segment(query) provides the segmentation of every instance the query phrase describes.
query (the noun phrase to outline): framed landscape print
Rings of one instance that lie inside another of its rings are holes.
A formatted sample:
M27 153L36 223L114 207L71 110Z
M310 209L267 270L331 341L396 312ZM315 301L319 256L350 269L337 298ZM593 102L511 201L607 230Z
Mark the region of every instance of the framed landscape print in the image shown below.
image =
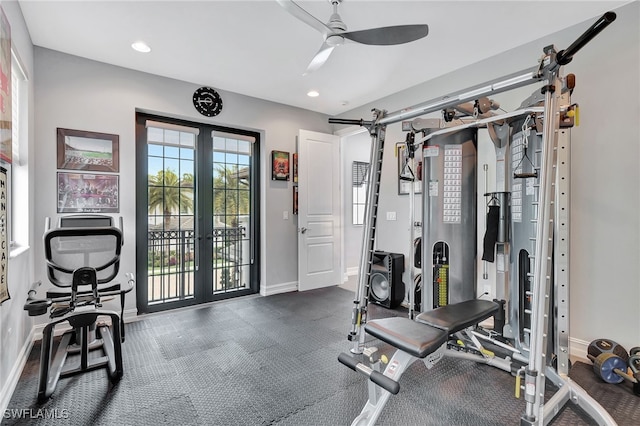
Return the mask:
M119 172L119 135L101 133L77 130L57 128L57 168L64 169L105 172Z

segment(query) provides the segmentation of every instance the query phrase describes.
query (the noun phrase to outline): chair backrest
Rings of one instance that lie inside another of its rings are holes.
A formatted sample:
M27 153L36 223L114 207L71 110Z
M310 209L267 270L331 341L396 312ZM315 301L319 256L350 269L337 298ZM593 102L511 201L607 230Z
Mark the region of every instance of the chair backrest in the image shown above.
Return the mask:
M97 284L103 284L112 281L118 275L122 240L122 231L112 225L113 221L111 217L98 215L74 215L60 218L59 227L46 232L44 236L45 256L47 264L47 272L49 280L58 287L72 287L73 272L79 268L88 267L96 270Z

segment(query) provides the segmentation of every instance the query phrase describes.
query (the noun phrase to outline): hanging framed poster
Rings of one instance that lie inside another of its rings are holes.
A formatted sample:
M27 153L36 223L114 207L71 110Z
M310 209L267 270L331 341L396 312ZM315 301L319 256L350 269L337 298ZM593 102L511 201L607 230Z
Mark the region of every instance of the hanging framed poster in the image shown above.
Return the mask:
M277 180L288 181L290 176L290 169L289 152L278 151L274 150L272 153L272 180Z
M119 212L119 175L94 174L58 172L57 180L58 182L58 204L57 213L64 213L75 212L86 213L114 213Z
M0 304L9 299L10 299L8 288L8 275L7 271L8 259L8 231L7 216L8 212L7 185L7 170L1 167L0 168Z
M295 186L293 188L293 214L296 215L298 214L298 188L299 187Z
M57 168L64 169L105 172L119 172L119 135L59 128L57 130Z
M298 181L298 155L297 153L293 153L293 160L292 164L293 176L293 183L297 183Z
M12 161L12 95L11 90L12 86L11 65L11 32L9 23L1 7L0 10L0 159L9 165Z

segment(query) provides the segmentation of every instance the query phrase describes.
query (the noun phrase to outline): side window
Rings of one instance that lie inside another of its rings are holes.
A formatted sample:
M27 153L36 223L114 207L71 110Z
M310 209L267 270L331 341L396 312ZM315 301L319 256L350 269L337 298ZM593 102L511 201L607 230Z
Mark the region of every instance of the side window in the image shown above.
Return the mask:
M368 187L369 163L354 161L352 165L352 221L353 225L363 225L364 223L365 206Z
M11 133L12 163L7 167L10 184L8 193L10 208L8 216L10 248L12 249L22 246L27 246L29 239L28 216L17 214L21 211L28 211L28 188L29 180L28 176L27 145L27 98L27 79L19 60L12 51L11 84L11 104L12 124Z

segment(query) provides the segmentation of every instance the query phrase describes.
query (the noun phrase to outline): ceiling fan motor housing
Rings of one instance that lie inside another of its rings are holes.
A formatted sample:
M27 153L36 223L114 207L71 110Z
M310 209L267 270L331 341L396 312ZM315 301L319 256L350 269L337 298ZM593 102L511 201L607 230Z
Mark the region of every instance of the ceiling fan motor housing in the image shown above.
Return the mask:
M346 25L342 20L340 16L337 12L334 12L330 17L327 26L333 30L337 32L343 32L347 30L347 26Z
M334 13L330 17L327 26L337 34L328 34L325 40L328 45L332 47L336 47L344 44L344 37L339 35L339 33L347 31L347 27L342 20L340 16L337 12L337 6L340 2L336 0L333 0L332 3L334 6Z

